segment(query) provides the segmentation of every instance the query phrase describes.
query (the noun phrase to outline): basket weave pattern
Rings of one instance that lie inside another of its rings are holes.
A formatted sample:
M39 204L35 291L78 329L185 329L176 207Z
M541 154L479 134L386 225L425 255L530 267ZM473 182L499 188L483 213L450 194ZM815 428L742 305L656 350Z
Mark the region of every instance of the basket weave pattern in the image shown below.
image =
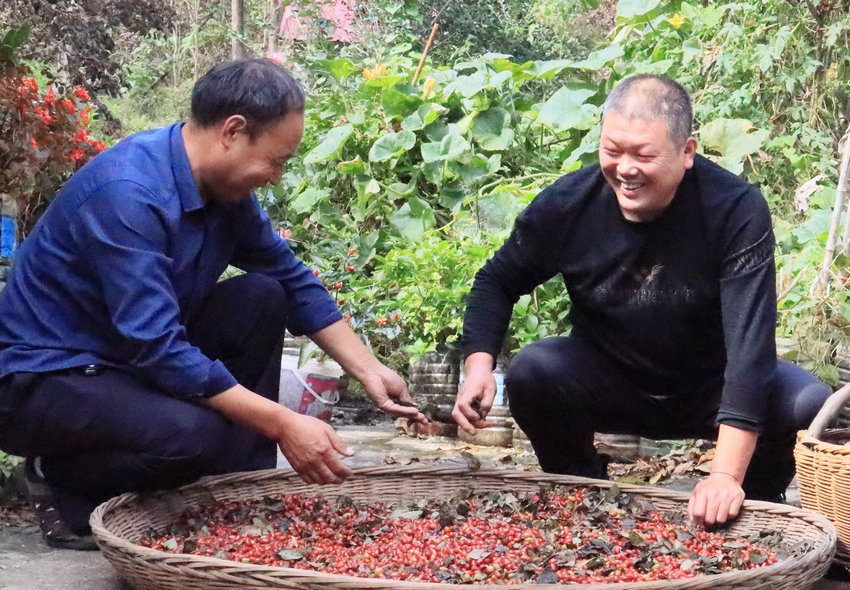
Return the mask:
M161 552L137 545L133 542L150 529L164 529L187 508L209 499L210 492L217 501L259 499L266 495L303 493L330 496L345 495L359 501L410 502L428 498L447 498L462 488L480 492L535 491L543 484L613 486L612 482L549 474L495 470L472 471L462 468L378 466L353 469L353 474L342 485L319 486L304 484L293 471L270 470L205 478L175 491L146 494L125 494L101 504L92 514L91 523L94 534L106 558L133 587L142 590L206 590L240 588L276 588L361 590L382 588L445 589L453 585L350 577L286 568L246 564L209 557ZM757 569L669 581L586 585L580 587L624 590L736 588L778 590L807 588L824 575L833 557L836 537L835 528L821 515L787 506L747 501L743 513L729 530L731 534L744 536L766 529L781 530L788 545L805 538L812 541L812 548L798 559L790 559ZM649 500L660 510L685 510L689 496L684 493L658 488L619 484L621 490ZM473 584L461 587L482 590L493 590L494 585ZM540 588L535 584L522 584L511 588Z
M850 444L850 428L827 429L846 410L850 394L850 384L836 391L823 407L808 430L799 432L794 452L801 503L803 507L817 512L827 517L837 528L837 542L836 561L850 567Z

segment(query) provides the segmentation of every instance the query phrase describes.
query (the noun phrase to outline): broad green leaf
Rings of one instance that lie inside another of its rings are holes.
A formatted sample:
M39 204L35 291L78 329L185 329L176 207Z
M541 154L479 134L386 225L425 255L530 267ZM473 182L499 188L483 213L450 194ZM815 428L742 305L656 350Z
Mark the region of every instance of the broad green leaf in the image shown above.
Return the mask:
M535 61L532 66L532 67L527 70L529 74L537 78L542 77L549 78L558 73L565 68L573 64L572 60L547 60L545 61Z
M617 17L627 20L639 16L645 15L653 10L660 4L660 0L619 0L617 4Z
M510 80L513 76L512 72L508 71L502 71L490 76L488 83L488 88L498 88L508 80Z
M623 56L625 52L622 46L618 44L613 44L603 49L593 52L584 60L573 63L571 67L593 71L597 71L609 63Z
M539 123L561 130L575 129L580 130L586 130L591 128L595 122L599 111L599 107L585 102L597 93L593 90L579 87L574 89L564 86L545 102L541 108L537 119Z
M422 104L422 100L416 87L404 84L397 84L384 90L381 95L382 104L386 113L391 116L407 117L412 113Z
M416 178L413 178L408 184L396 182L389 186L387 190L391 198L396 199L411 194L415 188L416 184Z
M290 203L290 207L295 213L300 214L306 213L312 210L319 201L326 198L328 196L329 192L325 189L311 187L306 189L298 195Z
M423 159L426 163L441 160L458 160L470 146L464 138L457 134L450 133L443 138L440 142L431 142L422 144L421 149Z
M336 157L352 132L354 128L351 124L346 124L339 127L333 128L327 135L324 140L310 151L304 158L304 163L311 164L326 161Z
M422 129L438 119L441 114L447 111L445 107L432 102L427 102L419 107L416 112L405 118L402 123L402 128L411 131L417 131Z
M407 130L403 130L397 133L388 133L379 138L372 146L369 153L369 160L373 162L383 162L399 156L404 152L409 150L416 144L416 135L412 132Z
M449 134L449 128L447 124L440 120L438 120L426 126L424 130L426 138L431 141L440 142L445 136Z
M463 181L467 183L472 183L490 173L488 165L488 161L484 156L477 154L472 158L468 164L453 163L455 169Z
M378 194L381 192L381 187L376 179L372 178L366 185L363 192L367 195Z
M430 206L424 201L416 197L412 197L405 203L399 209L392 217L392 223L405 238L414 243L418 243L422 238L426 230L435 226L435 218L434 213Z
M459 182L454 182L448 183L441 188L439 196L439 204L448 209L454 209L462 204L467 195L463 185Z
M337 81L341 81L353 72L357 71L357 67L353 65L351 61L344 59L335 59L331 60L319 60L317 63L324 67Z
M706 147L719 153L726 158L738 159L758 151L769 137L769 131L754 129L753 124L745 119L733 119L721 118L709 122L700 128L700 142Z
M337 165L337 170L343 174L362 174L365 170L365 164L360 157L359 154L355 159L347 161L339 162Z
M444 91L446 95L456 92L462 96L468 98L476 95L486 87L487 81L484 72L480 71L468 76L460 76L453 82L448 85Z
M515 132L511 129L507 128L502 130L501 134L497 136L488 136L481 139L478 142L482 149L489 151L503 151L509 148L513 143Z
M509 112L500 107L491 107L476 114L472 123L472 136L476 139L482 139L488 137L501 135L502 131L509 123L511 118Z
M501 167L501 154L494 154L489 157L487 163L488 171L491 173L495 173L499 171Z

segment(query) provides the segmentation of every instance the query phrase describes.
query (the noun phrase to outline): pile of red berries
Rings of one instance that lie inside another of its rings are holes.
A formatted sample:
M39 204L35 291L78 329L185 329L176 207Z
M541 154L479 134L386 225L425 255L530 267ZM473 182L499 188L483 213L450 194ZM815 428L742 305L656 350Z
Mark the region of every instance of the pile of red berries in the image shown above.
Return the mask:
M333 500L302 495L283 496L248 502L214 502L185 513L165 534L153 532L139 540L141 545L163 551L211 556L247 563L288 567L351 576L425 582L514 584L526 582L572 583L635 582L683 578L765 566L777 562L773 547L781 540L778 533L766 530L750 539L728 539L717 533L688 528L681 513L661 513L645 500L620 492L616 486L608 489L559 486L532 494L462 492L448 500L436 500L398 507L375 503L363 503L341 496Z

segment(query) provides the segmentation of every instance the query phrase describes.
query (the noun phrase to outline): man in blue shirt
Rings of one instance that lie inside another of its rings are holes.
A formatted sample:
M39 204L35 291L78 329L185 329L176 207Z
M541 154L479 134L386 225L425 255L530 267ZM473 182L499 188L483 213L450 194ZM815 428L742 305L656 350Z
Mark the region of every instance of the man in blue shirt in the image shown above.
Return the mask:
M294 79L279 65L264 58L217 65L198 81L193 91L190 122L132 136L95 158L70 178L20 249L9 282L0 299L0 450L27 457L27 493L36 510L45 541L57 547L90 548L88 516L96 504L121 492L176 486L205 475L275 467L276 445L306 483L340 483L350 472L340 459L352 452L327 423L291 411L276 402L283 329L309 336L363 386L379 407L395 416L426 421L414 406L403 379L376 359L349 328L326 289L274 231L253 190L280 181L285 162L295 153L303 133L304 96ZM218 281L228 264L247 271L242 276Z

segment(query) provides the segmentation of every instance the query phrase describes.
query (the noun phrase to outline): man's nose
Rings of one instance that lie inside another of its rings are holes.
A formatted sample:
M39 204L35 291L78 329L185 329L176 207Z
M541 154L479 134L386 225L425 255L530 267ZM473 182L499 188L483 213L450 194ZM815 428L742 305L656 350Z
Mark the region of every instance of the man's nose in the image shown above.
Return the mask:
M273 185L277 185L281 182L283 173L283 167L279 167L269 178L269 184Z
M626 176L630 176L635 174L638 172L635 160L627 155L623 155L619 160L617 166L617 170L618 174Z

